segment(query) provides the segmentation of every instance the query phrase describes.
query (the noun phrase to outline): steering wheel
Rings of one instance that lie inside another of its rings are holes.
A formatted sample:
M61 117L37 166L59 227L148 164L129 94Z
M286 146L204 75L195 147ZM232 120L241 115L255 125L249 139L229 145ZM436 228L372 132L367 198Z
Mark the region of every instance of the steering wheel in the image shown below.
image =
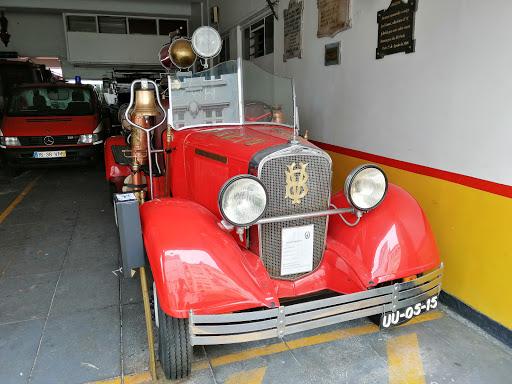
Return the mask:
M247 107L255 105L260 105L263 107L263 111L264 113L259 116L254 117L248 116L244 113L244 117L246 121L251 122L256 122L265 119L264 122L270 122L274 119L273 109L270 105L260 101L256 101L254 102L249 102L244 104L244 110Z

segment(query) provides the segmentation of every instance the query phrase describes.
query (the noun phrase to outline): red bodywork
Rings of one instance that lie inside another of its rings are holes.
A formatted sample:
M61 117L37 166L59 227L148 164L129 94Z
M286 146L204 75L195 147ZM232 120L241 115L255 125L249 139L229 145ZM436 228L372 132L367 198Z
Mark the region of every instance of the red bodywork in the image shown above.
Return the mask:
M287 143L293 131L279 126L240 126L188 129L174 132L170 169L172 198L164 198L164 177L155 177L155 199L143 204L140 208L143 237L162 309L171 317L186 318L192 308L195 314L217 314L259 307L278 307L282 298L291 298L327 290L345 294L366 290L384 283L428 271L439 266L440 258L430 226L420 206L407 192L395 185L389 185L387 196L377 208L364 215L355 227L348 227L338 215L330 216L325 250L322 262L316 270L294 281L272 279L268 274L258 255L248 250L235 233L226 233L219 224L221 217L217 202L218 191L225 181L234 176L248 173L249 163L254 154L263 149ZM108 180L114 182L129 175L129 167L116 165L108 146L125 144L123 138L107 139L105 154ZM339 208L350 206L341 191L332 196L331 202ZM156 135L165 143L165 132L160 131ZM347 221L354 221L356 216L345 214ZM314 146L307 141L299 138L302 145Z
M44 83L42 84L27 84L16 88L20 90L29 89L43 89L48 91L52 90L65 89L71 93L74 89L90 91L90 113L86 115L65 114L65 110L56 114L49 105L44 112L36 111L32 112L28 111L21 116L10 115L8 110L3 117L1 128L1 135L7 137L18 137L22 145L1 147L0 153L6 162L11 163L16 166L48 164L47 159L34 159L33 156L36 151L41 152L62 150L67 152L67 157L50 159L50 161L60 163L94 159L103 149L103 140L106 128L102 126L103 121L98 99L91 87L79 84ZM94 143L78 144L79 135L93 134L99 128L99 137ZM44 137L50 137L54 140L51 144L44 142Z

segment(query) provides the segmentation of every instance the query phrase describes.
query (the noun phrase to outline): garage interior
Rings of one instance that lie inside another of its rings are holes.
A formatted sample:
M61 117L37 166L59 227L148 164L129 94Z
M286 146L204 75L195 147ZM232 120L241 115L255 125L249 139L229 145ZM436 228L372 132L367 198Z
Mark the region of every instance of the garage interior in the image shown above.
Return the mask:
M333 162L332 192L343 190L345 179L352 169L367 162L380 165L391 182L407 190L419 203L431 225L444 267L440 307L403 325L382 331L366 317L279 338L226 345L194 346L190 383L387 383L507 383L512 375L512 288L503 273L512 269L512 178L510 152L512 113L511 55L499 38L512 32L508 19L512 4L433 0L418 2L414 26L415 52L391 54L377 60L378 12L389 8L391 0L350 1L350 28L330 36L318 37L319 13L317 1L303 1L300 57L282 58L285 53L284 11L296 0L271 1L277 20L267 1L204 0L98 1L66 1L5 0L0 6L8 21L9 45L0 44L0 52L12 52L51 68L54 74L72 82L76 77L99 88L118 74L152 76L165 71L159 63L158 52L170 40L163 28L169 20L185 26L189 35L200 26L210 25L219 31L224 49L209 65L241 57L278 76L294 78L301 132L308 131L309 140L329 154ZM62 166L22 169L13 177L0 167L0 383L153 383L139 272L127 279L121 275L119 236L103 163L84 166ZM155 32L129 33L131 20L151 20ZM339 43L338 64L326 65L326 45ZM101 17L115 17L117 23L105 27L124 29L101 33ZM262 48L250 49L256 35L264 39ZM158 361L158 382L166 382ZM159 339L154 325L156 352Z

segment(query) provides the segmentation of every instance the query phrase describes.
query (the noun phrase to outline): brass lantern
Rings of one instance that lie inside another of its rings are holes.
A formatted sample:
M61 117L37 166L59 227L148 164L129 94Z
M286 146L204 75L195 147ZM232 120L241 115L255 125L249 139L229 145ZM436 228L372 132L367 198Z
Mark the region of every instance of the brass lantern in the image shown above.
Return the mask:
M194 52L190 41L183 38L181 38L174 41L170 46L169 51L169 55L172 62L175 66L181 69L185 69L191 67L195 63L196 59L196 55Z

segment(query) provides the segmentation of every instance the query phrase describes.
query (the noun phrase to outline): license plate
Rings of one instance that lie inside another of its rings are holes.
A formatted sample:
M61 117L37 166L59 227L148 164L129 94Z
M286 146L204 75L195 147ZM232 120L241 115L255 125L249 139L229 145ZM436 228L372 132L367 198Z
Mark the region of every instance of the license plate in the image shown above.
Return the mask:
M42 152L34 152L34 158L51 158L66 157L66 151L46 151Z
M384 329L400 325L410 320L414 317L431 310L437 307L438 303L438 297L439 296L435 295L426 300L411 306L405 307L400 309L395 312L390 312L384 313L381 317L380 328Z

